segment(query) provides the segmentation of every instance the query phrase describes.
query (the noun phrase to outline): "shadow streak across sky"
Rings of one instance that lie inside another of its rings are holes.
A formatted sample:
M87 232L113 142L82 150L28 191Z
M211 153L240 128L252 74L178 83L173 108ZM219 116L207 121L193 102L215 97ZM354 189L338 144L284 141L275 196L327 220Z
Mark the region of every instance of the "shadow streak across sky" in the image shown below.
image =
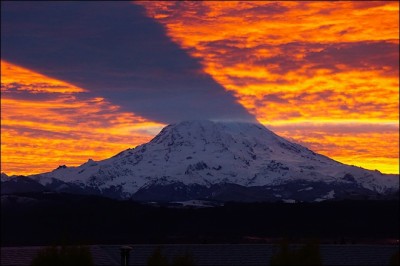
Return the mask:
M1 56L4 60L54 78L65 81L90 91L90 95L104 97L112 103L121 106L123 111L129 111L155 121L169 123L190 119L225 119L255 121L245 108L236 102L235 97L203 71L200 63L167 37L165 30L161 25L146 16L143 7L127 2L10 2L6 1L1 3Z

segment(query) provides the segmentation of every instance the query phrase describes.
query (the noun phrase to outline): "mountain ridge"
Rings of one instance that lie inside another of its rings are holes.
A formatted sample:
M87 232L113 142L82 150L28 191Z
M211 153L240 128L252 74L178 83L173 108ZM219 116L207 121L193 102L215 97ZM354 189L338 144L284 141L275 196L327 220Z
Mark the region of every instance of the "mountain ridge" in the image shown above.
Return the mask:
M194 120L168 125L149 142L121 152L107 159L99 161L90 160L77 167L61 166L50 172L28 176L43 186L57 191L70 190L79 193L96 193L119 198L130 198L147 201L156 200L187 200L200 198L245 201L272 201L276 200L297 201L318 201L345 197L353 194L370 196L398 191L398 175L388 175L358 167L346 165L314 152L300 145L289 141L279 136L260 124L241 122L216 122L205 120Z

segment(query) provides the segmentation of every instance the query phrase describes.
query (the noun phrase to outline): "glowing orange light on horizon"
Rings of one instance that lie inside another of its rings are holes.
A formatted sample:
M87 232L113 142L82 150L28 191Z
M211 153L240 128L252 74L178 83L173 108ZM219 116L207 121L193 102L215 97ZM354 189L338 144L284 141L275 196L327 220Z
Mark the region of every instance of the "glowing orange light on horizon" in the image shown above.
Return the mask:
M353 165L360 166L367 169L375 170L376 169L384 173L389 173L398 174L399 172L396 166L399 165L398 149L399 145L399 129L398 124L390 123L372 123L369 121L351 121L341 124L326 121L319 124L315 124L307 122L294 122L290 123L286 122L279 125L274 125L268 126L277 134L327 156L343 163Z
M97 160L109 158L123 150L149 141L164 125L149 121L130 113L118 111L118 106L113 106L102 98L81 99L79 94L85 90L61 81L53 79L7 62L1 61L2 70L1 77L2 82L1 117L2 124L1 131L1 170L9 175L16 174L34 174L49 171L60 165L66 164L70 166L80 165L90 158ZM40 94L46 97L35 100L33 94ZM29 93L26 97L20 97L21 92Z

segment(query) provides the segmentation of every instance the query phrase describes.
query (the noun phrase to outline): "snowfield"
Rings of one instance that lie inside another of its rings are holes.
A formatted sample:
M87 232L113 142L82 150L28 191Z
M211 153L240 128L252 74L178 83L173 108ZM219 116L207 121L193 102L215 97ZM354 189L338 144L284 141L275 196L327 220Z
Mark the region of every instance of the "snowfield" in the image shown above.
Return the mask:
M371 171L358 167L346 165L314 152L300 145L291 142L277 135L260 124L236 122L186 121L167 126L153 139L148 143L124 151L108 159L100 161L94 161L90 159L79 167L71 167L61 166L50 172L29 176L44 186L53 185L54 189L62 190L61 186L66 183L82 189L91 188L101 192L111 189L119 194L121 198L129 198L139 191L149 190L154 187L174 186L171 193L178 190L193 188L193 186L209 189L219 184L235 184L245 188L272 186L281 186L295 182L308 184L297 188L298 193L310 193L316 190L312 184L323 183L366 190L376 193L385 193L398 190L399 182L399 175L384 175L377 171ZM331 189L314 198L317 200L333 199L336 195ZM55 180L63 182L58 187L54 184ZM195 200L189 196L188 200Z

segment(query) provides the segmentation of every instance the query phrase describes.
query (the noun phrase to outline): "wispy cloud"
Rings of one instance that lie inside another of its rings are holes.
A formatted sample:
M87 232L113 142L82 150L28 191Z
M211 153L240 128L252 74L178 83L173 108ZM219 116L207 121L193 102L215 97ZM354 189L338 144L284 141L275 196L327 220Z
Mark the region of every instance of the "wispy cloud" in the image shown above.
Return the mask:
M153 122L131 113L122 111L119 107L110 103L103 98L92 98L84 90L6 62L2 60L1 65L2 70L1 129L1 170L10 174L26 174L37 173L51 170L61 164L78 165L90 158L98 160L108 158L124 149L134 147L150 140L164 125Z
M199 2L140 2L146 9L148 16L156 19L166 28L169 36L195 57L200 59L204 69L208 73L227 90L233 92L241 104L263 123L275 128L280 133L325 154L346 162L374 169L379 168L387 172L398 172L398 141L398 126L388 133L383 131L387 123L398 124L399 50L399 2L321 1L246 1L212 2ZM374 130L360 133L365 124L372 125ZM319 124L321 128L305 126L310 123ZM352 127L343 126L351 120Z
M383 2L375 4L362 4L351 2L249 2L182 2L140 2L146 8L148 15L155 18L166 27L169 36L195 57L200 58L206 72L213 76L227 91L232 91L242 105L264 123L291 118L289 112L294 115L293 119L297 120L299 112L303 120L339 120L343 118L366 119L398 119L398 78L399 70L398 13L399 5L395 2ZM280 94L279 100L270 96ZM329 99L325 97L329 91Z
M377 169L386 173L398 173L399 157L398 158L399 136L399 127L398 123L373 123L352 121L337 123L328 122L320 123L290 123L278 125L269 125L270 128L280 135L309 148L344 163L360 166L369 169L373 170Z

